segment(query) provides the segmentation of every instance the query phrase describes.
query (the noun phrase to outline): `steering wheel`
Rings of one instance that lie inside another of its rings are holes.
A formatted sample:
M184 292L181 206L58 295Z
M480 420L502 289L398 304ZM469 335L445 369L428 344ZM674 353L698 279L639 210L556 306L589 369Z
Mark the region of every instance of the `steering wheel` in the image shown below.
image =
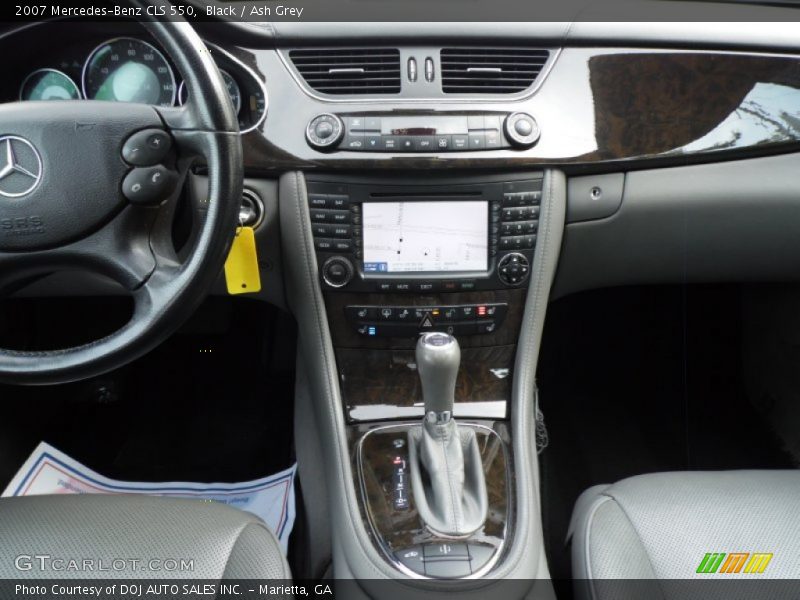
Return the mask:
M0 349L0 381L21 384L61 383L88 378L124 365L151 350L185 321L219 276L236 229L243 180L242 149L237 118L223 80L204 43L186 21L141 22L171 58L186 82L189 101L179 109L97 101L14 102L0 106L0 290L17 281L61 270L92 270L119 282L133 297L133 315L126 325L106 337L84 345L50 351L21 351ZM206 160L209 176L208 209L189 256L180 260L173 248L171 237L172 218L190 165L198 158ZM157 4L162 0L135 0L134 4Z

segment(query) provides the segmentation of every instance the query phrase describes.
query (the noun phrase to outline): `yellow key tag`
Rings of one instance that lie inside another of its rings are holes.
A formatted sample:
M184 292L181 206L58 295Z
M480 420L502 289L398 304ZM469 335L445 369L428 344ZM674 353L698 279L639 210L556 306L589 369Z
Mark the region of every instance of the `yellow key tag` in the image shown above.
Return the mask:
M260 273L258 263L254 232L253 227L239 227L225 263L224 269L228 293L232 295L247 293L255 293L261 291Z

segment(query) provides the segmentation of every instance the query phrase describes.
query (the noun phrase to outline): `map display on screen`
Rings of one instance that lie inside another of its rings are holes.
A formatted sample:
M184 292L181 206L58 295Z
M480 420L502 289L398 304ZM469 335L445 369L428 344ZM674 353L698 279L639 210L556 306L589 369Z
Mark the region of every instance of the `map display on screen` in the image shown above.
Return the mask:
M363 204L363 235L364 269L366 273L425 272L483 271L487 269L488 253L488 206L486 201L417 201L413 202L375 202Z

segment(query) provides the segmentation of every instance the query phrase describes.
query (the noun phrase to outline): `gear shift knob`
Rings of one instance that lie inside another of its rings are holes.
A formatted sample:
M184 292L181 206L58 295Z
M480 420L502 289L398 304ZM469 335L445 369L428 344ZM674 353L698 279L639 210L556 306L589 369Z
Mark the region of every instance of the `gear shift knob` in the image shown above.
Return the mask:
M420 336L416 348L416 363L421 382L426 417L427 421L444 422L449 421L453 411L456 380L460 364L461 355L459 345L456 339L449 334L437 332L429 332Z

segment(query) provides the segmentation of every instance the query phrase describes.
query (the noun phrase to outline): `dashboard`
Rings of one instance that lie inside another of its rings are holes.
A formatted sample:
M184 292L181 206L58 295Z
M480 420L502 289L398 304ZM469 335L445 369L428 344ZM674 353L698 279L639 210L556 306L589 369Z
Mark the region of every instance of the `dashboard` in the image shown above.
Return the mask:
M518 253L510 278L525 278L537 241L536 197L537 188L511 190L516 181L540 181L543 169L560 169L569 179L565 240L555 294L624 283L756 278L767 272L772 280L800 274L800 237L791 189L784 184L800 146L800 49L784 36L769 38L733 24L683 33L662 26L650 38L623 26L619 36L611 35L609 24L575 24L567 34L548 25L461 26L456 31L435 22L412 30L400 24L237 24L203 23L197 26L221 70L240 121L247 189L243 202L260 209L261 234L279 246L277 225L270 230L270 199L282 174L300 170L315 191L309 208L319 220L313 224L320 265L339 256L319 278L327 291L396 291L432 289L464 276L475 291L510 288L500 279L503 256ZM107 24L50 22L13 31L0 38L0 52L19 58L6 64L0 102L56 98L136 101L173 107L187 101L176 66L136 22ZM478 243L444 249L441 255L425 255L430 238L407 238L418 258L397 261L397 249L380 238L400 237L387 224L406 208L410 192L420 213L407 216L422 229L429 214L462 218L458 231L471 233ZM280 303L282 290L268 287L263 296ZM281 264L275 255L264 262L276 270ZM750 227L769 218L771 229ZM688 211L697 216L686 225L681 218ZM685 266L687 252L700 258ZM777 203L779 212L761 212Z
M56 33L57 24L47 24L37 28L36 33L13 40L15 49L26 59L15 63L4 87L4 100L36 101L85 99L124 102L136 102L166 107L181 105L188 101L186 88L172 62L137 25L119 24L113 28L114 36L91 25L62 25ZM232 54L212 45L210 49L219 68L239 118L240 130L244 133L258 129L266 118L268 99L264 76ZM51 31L59 44L36 44L33 40L46 39ZM16 86L16 98L10 94Z

